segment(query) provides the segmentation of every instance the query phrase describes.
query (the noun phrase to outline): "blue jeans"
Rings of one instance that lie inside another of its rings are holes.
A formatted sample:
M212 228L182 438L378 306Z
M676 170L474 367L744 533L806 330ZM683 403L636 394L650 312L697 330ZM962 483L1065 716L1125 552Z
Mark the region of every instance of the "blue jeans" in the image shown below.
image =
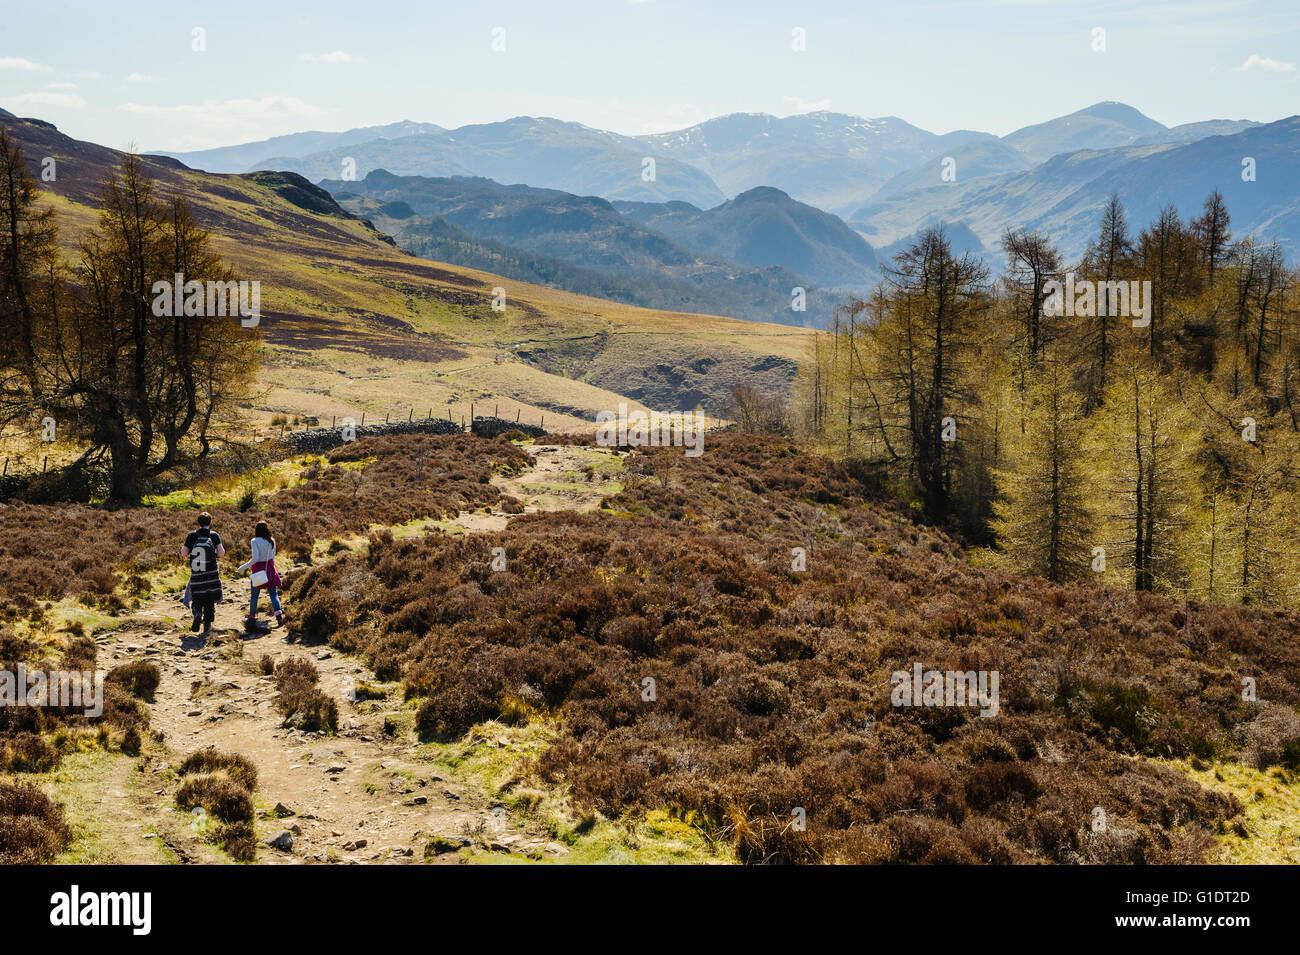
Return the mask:
M250 608L249 615L250 619L256 616L259 602L259 591L262 589L255 585L250 585ZM268 585L265 589L268 591L271 607L274 613L281 613L281 606L278 594L278 589Z

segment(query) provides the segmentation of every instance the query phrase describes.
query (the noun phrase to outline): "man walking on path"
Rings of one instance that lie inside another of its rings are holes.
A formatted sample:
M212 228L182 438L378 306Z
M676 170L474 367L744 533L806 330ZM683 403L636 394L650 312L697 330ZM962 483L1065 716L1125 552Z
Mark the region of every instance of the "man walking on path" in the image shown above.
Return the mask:
M218 558L224 556L225 549L219 534L210 529L211 516L205 511L199 515L197 529L189 533L181 550L182 557L190 561L191 572L189 586L193 616L191 631L196 633L202 626L205 637L210 633L215 614L215 604L222 600L222 588L218 567Z

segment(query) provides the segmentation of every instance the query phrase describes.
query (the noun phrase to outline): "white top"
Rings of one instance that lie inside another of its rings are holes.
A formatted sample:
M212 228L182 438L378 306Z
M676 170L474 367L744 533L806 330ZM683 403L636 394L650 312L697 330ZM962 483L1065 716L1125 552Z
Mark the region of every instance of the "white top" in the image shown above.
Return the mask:
M254 563L267 562L273 559L276 554L275 545L270 541L260 537L251 538L251 559L239 567L236 572L242 572Z

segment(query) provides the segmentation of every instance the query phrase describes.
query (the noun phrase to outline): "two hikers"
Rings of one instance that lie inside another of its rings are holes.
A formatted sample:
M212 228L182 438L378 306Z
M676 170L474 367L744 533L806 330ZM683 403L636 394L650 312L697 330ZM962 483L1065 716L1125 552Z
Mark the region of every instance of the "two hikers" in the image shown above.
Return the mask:
M205 636L211 632L215 614L215 604L222 601L223 593L217 560L226 554L220 535L211 529L211 516L205 511L198 516L198 527L187 536L181 550L182 557L189 561L191 570L189 582L182 600L191 608L193 616L191 631L196 632L202 627ZM276 552L275 542L266 521L259 521L250 542L251 556L249 561L239 566L238 572L251 569L250 602L247 622L251 629L255 622L261 588L266 588L278 626L283 619L278 593L281 582L274 560Z
M278 594L281 581L275 565L276 545L266 521L259 521L256 526L254 537L250 540L251 556L249 561L239 566L238 573L247 569L251 571L250 602L248 621L250 628L255 624L261 587L267 588L271 608L274 613L277 625L282 623L283 616Z

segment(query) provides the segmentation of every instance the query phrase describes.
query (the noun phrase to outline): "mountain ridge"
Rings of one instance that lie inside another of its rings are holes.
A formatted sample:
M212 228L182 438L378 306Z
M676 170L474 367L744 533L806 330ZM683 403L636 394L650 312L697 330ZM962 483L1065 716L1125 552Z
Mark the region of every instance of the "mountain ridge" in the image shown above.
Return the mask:
M872 284L878 276L878 263L870 245L838 217L796 200L776 187L759 185L710 210L701 210L682 204L614 203L617 210L689 247L700 249L746 265L758 267L778 264L804 274L824 287L855 288Z
M779 261L740 262L704 245L690 245L628 216L606 199L517 184L506 185L487 178L398 176L375 169L360 181L325 180L322 184L347 208L376 222L406 248L430 257L452 256L458 263L483 267L494 261L513 277L645 306L704 312L720 311L739 317L794 324L827 319L834 305L829 296L816 292L809 312L791 312L791 289L804 286L811 294L816 283ZM841 222L843 234L869 251L869 246ZM695 210L695 206L678 202L671 206Z
M1257 233L1279 241L1292 259L1300 252L1300 115L1251 127L1234 134L1211 136L1189 142L1170 142L1059 154L1022 172L907 191L869 202L846 220L877 246L889 245L934 218L966 222L987 248L992 247L1007 228L1043 229L1069 259L1078 259L1095 234L1101 208L1112 192L1118 192L1135 233L1156 216L1161 206L1172 202L1185 218L1199 213L1202 200L1215 188L1221 192L1233 217L1232 230L1237 237ZM1254 159L1258 178L1248 182L1242 178L1244 158Z

